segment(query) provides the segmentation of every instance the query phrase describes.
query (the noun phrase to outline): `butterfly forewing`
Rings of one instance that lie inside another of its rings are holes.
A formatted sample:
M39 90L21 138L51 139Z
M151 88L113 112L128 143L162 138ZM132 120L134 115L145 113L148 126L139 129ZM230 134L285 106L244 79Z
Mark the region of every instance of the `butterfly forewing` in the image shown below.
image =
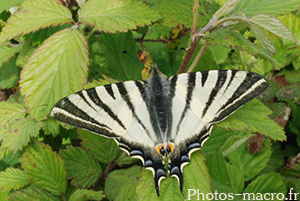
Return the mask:
M144 143L145 140L150 146L154 146L153 142L156 139L154 133L149 124L149 115L140 111L144 111L146 106L141 95L139 90L134 81L129 81L120 84L116 84L101 86L81 91L77 93L69 95L58 102L56 104L53 108L51 114L54 118L78 127L86 129L95 133L109 137L113 137L118 138L122 137L126 139L130 142Z
M229 70L225 71L210 71L176 75L169 78L171 84L174 79L174 97L172 103L173 124L172 138L177 144L183 140L201 132L205 127L207 128L212 124L222 120L266 89L268 85L265 79L261 76L254 73L243 71L236 71Z

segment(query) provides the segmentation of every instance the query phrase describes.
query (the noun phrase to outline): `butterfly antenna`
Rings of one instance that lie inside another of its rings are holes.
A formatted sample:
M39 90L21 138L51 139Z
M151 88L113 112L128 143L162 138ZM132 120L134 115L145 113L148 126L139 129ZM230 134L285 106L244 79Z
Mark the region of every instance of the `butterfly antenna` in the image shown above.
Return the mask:
M182 47L183 48L178 49L168 60L163 62L158 65L158 67L170 60L174 57L182 50L186 50L186 49Z

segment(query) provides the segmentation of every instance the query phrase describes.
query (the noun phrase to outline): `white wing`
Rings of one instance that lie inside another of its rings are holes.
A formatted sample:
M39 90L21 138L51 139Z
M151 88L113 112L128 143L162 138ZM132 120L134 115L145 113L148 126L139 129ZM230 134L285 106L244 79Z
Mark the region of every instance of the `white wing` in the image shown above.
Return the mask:
M254 73L243 71L235 71L231 70L225 71L221 71L213 70L213 71L189 73L170 77L171 87L174 86L174 97L172 103L173 124L172 133L172 138L176 144L178 144L186 139L191 137L210 127L211 124L218 122L222 120L266 89L268 85L265 79L261 76Z
M176 75L169 78L172 95L172 113L173 117L172 126L172 133L170 141L175 143L174 150L169 157L169 165L170 175L178 179L181 193L183 189L183 167L189 163L191 153L196 150L201 148L203 144L208 138L213 124L222 120L246 103L265 90L268 86L266 80L261 76L257 74L249 72L227 70L229 71L214 71L200 72Z
M159 181L166 176L166 171L163 162L163 157L156 151L155 147L158 143L158 137L153 130L150 119L150 115L144 100L145 90L145 86L143 81L128 81L120 83L96 87L91 89L84 90L66 97L56 103L51 112L51 116L56 119L107 137L114 138L120 148L127 152L132 157L140 158L146 168L152 170L155 180L155 185L158 196L159 194Z
M147 108L142 96L141 91L139 87L143 88L145 84L141 81L129 81L125 82L97 87L81 91L77 93L68 96L56 103L51 112L51 116L59 120L104 136L120 139L121 138L125 140L129 143L133 142L142 144L150 147L154 147L156 142L156 137L152 129Z

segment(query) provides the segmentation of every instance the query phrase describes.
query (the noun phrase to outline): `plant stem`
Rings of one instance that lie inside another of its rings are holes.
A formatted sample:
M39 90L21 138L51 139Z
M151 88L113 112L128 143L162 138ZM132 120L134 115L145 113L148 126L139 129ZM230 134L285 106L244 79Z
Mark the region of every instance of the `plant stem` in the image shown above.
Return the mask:
M185 72L185 71L190 60L194 52L197 45L197 44L204 33L205 33L210 30L217 19L214 15L213 17L205 27L201 29L195 34L191 37L194 37L194 39L191 44L188 50L188 52L178 72L176 73L179 74Z
M228 0L213 16L206 26L196 32L195 33L193 29L195 28L197 19L198 5L195 4L199 4L198 0L194 0L194 5L193 10L194 14L192 32L192 42L189 48L186 56L179 69L177 73L178 74L185 72L185 71L190 60L201 37L207 32L213 28L216 27L221 24L228 20L231 20L236 19L241 17L234 18L232 17L222 19L218 21L219 18L233 10L235 7L240 1L241 0ZM243 18L239 19L242 20L247 20L249 19ZM198 53L200 57L203 52ZM203 51L205 50L205 44Z
M196 33L197 25L198 8L199 6L199 0L194 0L193 11L193 22L191 34L192 36Z
M66 198L64 193L61 193L61 194L63 201L66 201Z
M188 70L187 72L189 73L190 71L191 73L200 59L206 48L208 44L208 43L209 42L205 41L202 46L197 55L192 64Z

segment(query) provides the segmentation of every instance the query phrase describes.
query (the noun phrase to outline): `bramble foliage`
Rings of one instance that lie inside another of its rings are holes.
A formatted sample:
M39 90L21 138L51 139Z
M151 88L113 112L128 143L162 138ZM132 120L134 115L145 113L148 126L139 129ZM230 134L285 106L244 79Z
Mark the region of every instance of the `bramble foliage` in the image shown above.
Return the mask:
M216 69L232 69L252 71L263 75L269 82L270 87L264 94L247 104L225 120L217 124L212 131L212 135L201 150L192 154L190 164L184 168L184 196L188 199L188 189L197 189L205 195L209 193L287 193L291 187L294 193L300 193L300 150L300 90L300 0L228 0L146 0L70 0L69 4L59 0L0 0L0 161L0 200L128 200L183 200L179 190L177 180L169 177L161 182L161 196L157 198L154 186L152 173L142 167L141 162L130 158L118 148L114 141L67 125L52 119L49 115L51 109L58 100L70 94L83 89L120 81L142 79L143 64L122 52L126 51L134 57L139 50L146 50L160 67L167 76L186 71L202 71ZM186 52L180 51L175 57L169 58L181 47L191 47ZM236 195L234 200L242 200L242 196Z

